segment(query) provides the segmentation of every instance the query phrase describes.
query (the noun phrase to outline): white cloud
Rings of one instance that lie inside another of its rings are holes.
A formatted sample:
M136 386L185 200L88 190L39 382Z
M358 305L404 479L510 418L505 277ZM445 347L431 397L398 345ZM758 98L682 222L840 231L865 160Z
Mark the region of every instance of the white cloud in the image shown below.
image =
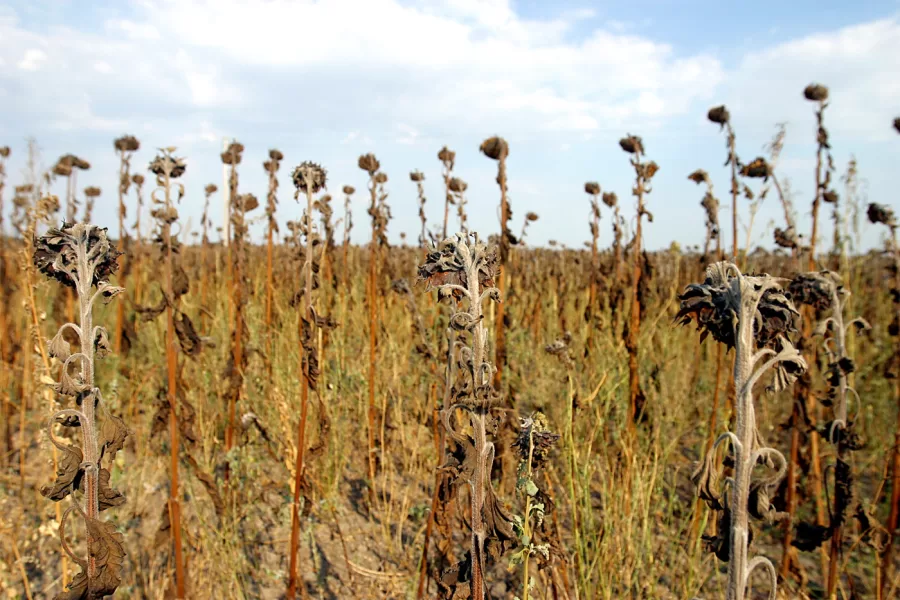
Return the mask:
M103 61L96 61L93 66L94 70L100 73L107 74L111 73L113 70L111 66L107 62Z
M47 54L43 51L39 49L27 49L23 57L17 64L18 68L27 71L35 71L39 69L41 65L47 60Z
M105 22L105 29L111 33L122 33L131 40L147 40L154 41L160 39L160 34L158 29L153 25L146 23L136 23L130 20L118 19L110 19Z

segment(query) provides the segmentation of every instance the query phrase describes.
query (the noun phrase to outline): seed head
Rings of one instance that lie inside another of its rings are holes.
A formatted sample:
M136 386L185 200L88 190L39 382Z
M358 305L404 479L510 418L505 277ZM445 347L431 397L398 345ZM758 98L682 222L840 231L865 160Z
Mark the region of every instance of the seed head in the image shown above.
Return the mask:
M414 182L419 182L424 181L425 177L423 173L417 170L415 171L410 172L410 180Z
M232 142L225 151L220 154L223 164L235 166L241 163L242 153L244 150L244 146L238 142Z
M454 177L450 179L448 186L451 191L457 193L462 193L466 191L467 187L466 182L459 178Z
M520 429L517 439L513 444L519 457L523 461L527 461L529 456L529 450L531 455L531 469L537 469L544 465L548 459L553 446L561 436L550 431L547 419L542 413L538 412L529 417L520 419Z
M832 305L832 292L836 289L840 289L842 285L841 277L836 273L827 271L804 273L799 274L789 283L788 290L792 299L797 304L808 305L819 311L828 310Z
M659 170L659 166L655 161L651 161L651 162L640 165L640 173L642 177L646 180L650 180Z
M446 145L438 152L438 157L440 161L448 165L452 170L455 160L455 152L450 150Z
M881 223L893 229L897 227L897 222L893 210L889 207L885 205L874 203L870 203L867 210L867 215L870 222L874 224Z
M620 139L619 144L624 151L631 154L643 154L644 150L642 145L642 141L640 137L629 134L627 137Z
M255 195L251 193L247 193L239 196L238 198L238 202L243 212L248 212L253 210L259 206L259 202Z
M584 189L586 193L595 196L600 194L601 190L600 185L596 182L586 182L584 185Z
M371 177L380 169L380 163L374 154L369 153L360 156L358 160L358 167L363 170L368 172Z
M539 215L537 213L533 212L527 212L525 216L526 220L530 222L533 222L538 220L539 219Z
M833 190L828 190L823 193L822 198L823 201L830 204L834 204L838 202L840 196Z
M313 194L317 193L326 187L326 170L319 165L309 161L304 161L293 170L292 179L296 189L302 192L309 192Z
M379 172L375 174L375 183L383 185L383 184L387 183L388 179L388 177L386 173L382 172Z
M85 188L84 193L86 197L91 198L95 198L101 196L101 188L92 186Z
M495 136L487 139L483 141L480 147L480 151L493 160L499 160L508 156L509 152L508 143L503 138Z
M760 178L767 180L772 173L771 168L763 157L758 157L741 168L740 173L743 177Z
M351 186L347 185L346 185L344 186L343 187L343 193L347 195L351 195L355 192L355 188Z
M269 154L270 159L274 161L279 161L283 160L284 156L282 152L276 149L270 149Z
M602 196L602 200L604 204L611 208L615 207L617 203L617 195L613 192L604 192Z
M149 166L149 170L159 177L164 177L168 170L170 179L176 179L182 176L186 169L186 165L183 159L164 154L156 156Z
M777 246L789 249L795 249L799 247L798 239L794 230L790 227L786 229L776 228L774 231L774 240Z
M823 85L815 83L812 83L805 88L803 93L805 98L810 101L814 101L823 102L828 99L829 92L828 88Z
M57 280L68 287L75 288L75 280L83 276L91 275L91 285L96 286L105 281L118 269L117 259L121 254L107 237L107 230L90 224L74 224L64 223L60 229L50 228L46 234L35 240L33 260L35 267L46 276ZM88 263L95 266L91 274L80 274L81 262L78 257L80 251L95 257Z
M263 166L265 171L269 173L276 173L279 169L280 165L279 161L269 159L263 162Z
M724 105L721 105L710 109L707 114L708 120L721 126L723 126L729 122L730 118L730 113Z
M140 186L144 184L145 178L142 174L134 174L132 177L132 181L135 185Z
M137 151L140 147L140 143L136 137L129 135L125 135L114 140L114 148L121 152L132 152Z
M62 177L67 177L71 175L72 171L72 165L62 162L58 162L53 168L52 170L55 175Z
M206 195L211 195L217 192L218 188L215 184L210 183L206 186L204 191Z
M9 146L2 146L4 147L0 147L0 157L5 158L9 157L10 155L10 150Z
M894 129L899 133L900 133L900 117L898 117L894 119L893 124ZM8 156L9 151L8 147L6 149L5 147L7 154L4 156ZM4 149L0 149L0 155L2 155L2 150Z
M688 179L698 184L708 182L709 180L709 175L705 170L699 169L689 175Z

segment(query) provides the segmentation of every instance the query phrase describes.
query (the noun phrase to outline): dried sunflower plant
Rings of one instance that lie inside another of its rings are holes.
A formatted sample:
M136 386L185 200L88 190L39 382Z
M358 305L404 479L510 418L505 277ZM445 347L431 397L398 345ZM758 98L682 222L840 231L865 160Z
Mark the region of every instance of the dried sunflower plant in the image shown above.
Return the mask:
M93 308L97 300L107 303L123 292L123 288L111 285L107 279L117 270L120 253L107 237L106 230L92 225L64 223L60 229L51 229L37 240L33 260L40 272L74 290L78 300L79 323L65 322L50 342L48 353L62 363L59 382L54 387L59 396L74 399L76 407L56 411L47 426L51 442L60 452L55 483L41 489L42 495L57 502L71 496L74 504L63 513L59 531L63 551L83 569L69 585L68 590L56 596L57 600L100 599L113 593L120 584L125 555L122 536L112 522L100 520L99 512L125 503L125 497L110 486L111 472L117 452L123 448L128 431L122 419L109 413L102 401L101 393L94 380L95 360L110 353L109 336L105 327L93 323ZM65 521L74 510L83 518L87 539L87 558L76 555L66 538ZM53 430L56 425L81 429L81 447L71 444L56 436ZM71 345L76 338L79 347L75 352ZM81 499L74 498L76 490L82 493ZM103 414L99 424L97 415Z
M453 475L452 489L457 493L464 483L468 485L471 514L471 550L461 564L450 568L461 576L443 591L447 598L471 597L475 600L485 599L485 553L497 558L516 543L512 517L503 509L491 485L490 477L496 448L488 433L497 429L497 422L491 411L500 398L492 383L495 368L491 363L487 345L488 332L484 322L483 304L486 300L500 301L500 294L494 283L497 274L497 250L481 241L477 233L456 235L434 246L419 270L419 280L426 282L428 290L438 289L438 301L454 302L449 326L459 334L459 343L450 346L450 353L456 348L457 377L446 405L441 410L441 420L448 435L459 447L462 456L450 454L443 468ZM468 420L467 426L460 422L460 416ZM470 579L463 581L463 574L470 574Z
M717 535L703 538L719 559L728 562L727 600L742 600L749 597L752 572L758 568L765 569L770 579L769 599L776 598L777 573L770 560L761 556L750 558L749 547L753 537L748 517L771 523L785 515L776 511L770 499L787 470L787 461L779 451L765 446L757 426L753 396L753 387L766 372L774 369L774 381L770 387L775 390L783 389L806 369L806 363L787 337L796 330L799 313L774 277L743 275L734 263L718 262L708 267L704 283L688 285L680 298L681 306L675 320L687 325L695 320L704 340L709 334L718 342L735 349L734 386L736 391L734 431L721 434L691 477L701 497L713 511L719 512ZM734 473L721 485L715 450L726 440L730 442Z

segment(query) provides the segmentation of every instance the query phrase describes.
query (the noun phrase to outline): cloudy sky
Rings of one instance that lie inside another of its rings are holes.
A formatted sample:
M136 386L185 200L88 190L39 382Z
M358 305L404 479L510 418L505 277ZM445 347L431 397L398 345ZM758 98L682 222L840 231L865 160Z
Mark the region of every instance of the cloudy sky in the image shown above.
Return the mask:
M104 189L93 219L114 229L117 162L111 140L128 132L143 142L134 164L144 167L157 147L175 145L188 162L183 217L198 223L204 184L223 180L218 154L225 137L234 137L246 145L241 190L265 195L263 161L270 147L284 151L280 220L295 219L301 211L292 198L288 167L307 159L321 162L329 171L329 189L338 196L343 183L365 190L365 173L355 167L358 154L374 151L390 178L391 234L417 235L415 188L407 174L415 168L425 172L431 224L442 218L439 149L445 143L457 152L457 174L469 183L470 225L483 233L498 230L496 164L477 152L483 138L499 133L510 142L510 195L517 229L526 210L540 214L528 241L542 244L553 238L576 247L589 237L584 181L595 180L620 196L630 213L630 165L616 141L628 132L642 136L647 154L661 166L647 203L656 218L645 234L651 248L700 243L703 237L702 191L685 177L697 167L712 173L723 205L723 220L730 214L723 134L704 118L709 106L725 103L731 111L740 155L747 160L761 153L780 122L787 123L786 145L778 170L790 184L803 232L808 230L815 155L813 106L802 99L802 89L813 80L830 86L832 102L826 114L839 175L855 155L870 199L900 208L894 177L900 162L900 137L889 126L900 110L900 1L878 0L860 3L790 0L731 3L689 0L540 1L536 0L305 0L125 1L28 0L0 3L0 145L11 145L10 184L21 180L27 137L38 140L46 166L68 151L87 158L94 165L78 182ZM762 204L752 235L768 244L770 224L782 225L775 195ZM355 240L365 239L365 200L357 192ZM881 234L871 228L865 232L873 245ZM604 214L603 234L608 242L610 219Z

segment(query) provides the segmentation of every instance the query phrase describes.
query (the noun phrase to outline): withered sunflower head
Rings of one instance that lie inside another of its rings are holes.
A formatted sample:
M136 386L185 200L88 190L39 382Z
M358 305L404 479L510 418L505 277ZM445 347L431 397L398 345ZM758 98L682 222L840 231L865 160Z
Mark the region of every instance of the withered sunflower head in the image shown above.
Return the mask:
M721 126L723 126L729 122L730 118L730 113L724 105L723 105L710 108L707 115L708 120Z
M259 206L259 203L257 197L251 193L247 193L239 195L238 200L239 204L243 212L248 212L253 210Z
M217 192L218 190L217 186L211 183L206 185L204 190L206 195L211 195Z
M793 278L788 286L788 290L795 304L808 305L819 311L828 310L832 305L832 294L835 289L840 289L842 284L841 277L837 274L828 270L819 272L800 273Z
M145 177L141 174L134 174L132 177L132 181L135 185L140 186L145 182Z
M823 201L830 204L834 204L838 202L839 196L834 190L828 190L823 193L822 198Z
M164 177L168 170L170 179L176 179L182 176L186 170L186 166L184 159L163 154L156 157L151 162L149 166L149 170L159 177Z
M533 222L538 220L539 219L539 215L537 213L533 212L527 212L525 216L526 220L530 222Z
M14 187L15 194L20 195L31 194L35 187L31 184L21 184L23 185L18 185Z
M688 179L698 184L710 181L709 180L709 176L706 171L701 169L697 169L692 173L688 177Z
M101 190L99 187L92 186L85 188L84 193L86 197L91 198L95 198L101 196Z
M767 179L771 174L771 169L763 157L757 157L748 164L744 165L740 170L740 174L745 177Z
M602 196L602 200L608 207L612 208L616 206L617 202L617 195L613 192L604 192Z
M467 187L467 183L461 179L453 176L450 180L448 184L450 191L457 193L462 193L466 191Z
M114 140L114 148L121 152L132 152L137 151L140 147L140 143L136 137L129 135L125 135Z
M299 165L293 170L292 179L296 189L303 192L317 193L326 187L327 174L324 168L317 164L309 161L305 161Z
M73 169L71 165L63 162L59 162L53 167L52 172L56 175L62 177L67 177L71 175Z
M543 466L547 461L553 446L558 442L561 436L550 431L547 418L539 411L529 417L520 419L520 428L516 441L512 444L521 461L527 461L530 453L531 457L530 469L537 469Z
M600 194L601 190L600 185L596 182L586 182L584 185L584 189L586 193L595 196Z
M641 176L646 180L650 180L659 170L658 164L654 161L650 161L649 163L645 163L640 166Z
M779 338L795 331L799 315L788 294L784 294L779 287L771 285L772 279L768 276L738 276L735 267L729 263L721 262L708 266L705 283L688 285L679 297L681 304L675 320L683 325L696 321L701 334L701 341L709 335L729 348L733 347L741 308L740 303L748 300L741 297L740 277L756 292L764 290L757 306L757 312L753 324L753 332L758 347L770 346Z
M0 147L0 157L5 158L9 157L10 155L10 150L9 146L2 146L4 147Z
M419 182L424 181L425 177L423 173L417 170L410 172L410 180L414 182Z
M344 187L343 185L343 193L349 196L356 192L354 187L349 185L345 185Z
M869 203L867 210L867 216L870 222L874 224L880 223L892 228L897 227L897 222L893 210L889 207L885 205L874 203Z
M899 133L900 133L900 117L898 117L893 120L893 126L895 130ZM8 147L6 149L5 147L7 154L4 156L8 156L9 151ZM0 149L1 152L4 149Z
M812 83L806 87L803 93L805 98L810 101L822 102L828 99L829 91L826 86L816 83Z
M269 154L269 158L274 161L279 161L283 160L284 156L282 152L276 149L270 149Z
M495 136L483 141L479 149L486 156L494 160L499 160L504 157L508 156L509 152L508 144L505 139Z
M387 183L388 179L388 177L386 173L382 172L379 172L375 174L375 183L379 184L383 184Z
M634 154L636 153L643 154L644 150L642 145L642 141L640 137L629 134L625 137L619 140L619 144L622 149L628 153Z
M789 249L795 249L799 247L798 240L793 228L782 229L776 227L774 231L774 241L778 246Z
M455 161L455 152L450 150L446 145L439 151L438 156L439 160L444 163L450 165L450 168L452 168Z
M276 173L279 169L280 165L279 161L269 159L263 162L263 166L265 171L272 174Z
M371 178L379 169L381 165L373 153L366 153L368 154L361 155L358 160L358 167L363 170L368 172Z
M64 223L60 229L51 228L42 236L36 239L33 260L35 267L46 276L57 280L66 286L74 288L75 283L69 273L79 278L83 275L79 272L78 247L83 246L87 252L97 256L96 265L93 271L91 285L96 286L105 281L118 269L118 257L122 254L108 238L106 229L88 224L74 224Z

